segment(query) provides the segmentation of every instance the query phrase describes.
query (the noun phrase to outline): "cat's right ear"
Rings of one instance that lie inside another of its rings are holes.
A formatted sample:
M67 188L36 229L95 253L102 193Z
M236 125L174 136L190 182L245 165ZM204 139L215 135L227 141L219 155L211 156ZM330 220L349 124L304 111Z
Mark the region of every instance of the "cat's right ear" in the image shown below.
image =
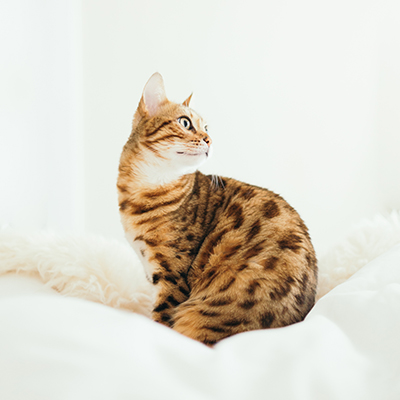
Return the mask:
M150 77L144 88L142 97L139 104L138 110L141 115L144 116L146 115L151 117L155 115L161 106L168 100L166 96L163 79L161 75L157 72Z

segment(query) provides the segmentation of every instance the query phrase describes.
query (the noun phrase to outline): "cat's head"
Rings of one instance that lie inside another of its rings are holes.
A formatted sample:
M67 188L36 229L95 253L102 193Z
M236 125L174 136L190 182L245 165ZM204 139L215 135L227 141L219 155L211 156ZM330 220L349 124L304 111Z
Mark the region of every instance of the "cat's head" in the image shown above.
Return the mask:
M166 183L188 173L192 173L209 157L211 150L211 140L208 134L206 122L193 110L189 108L190 96L181 105L167 100L162 76L158 73L154 73L144 87L143 94L133 120L131 137L126 146L135 152L137 167L143 178L151 183Z

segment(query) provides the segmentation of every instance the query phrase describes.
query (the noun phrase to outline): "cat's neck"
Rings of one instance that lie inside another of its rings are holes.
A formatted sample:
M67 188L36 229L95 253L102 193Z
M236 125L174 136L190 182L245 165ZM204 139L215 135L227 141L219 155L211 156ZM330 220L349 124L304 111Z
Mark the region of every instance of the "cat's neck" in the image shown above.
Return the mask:
M125 160L126 162L120 164L118 180L118 189L120 202L126 199L132 200L145 197L149 198L153 198L165 195L178 189L190 193L195 181L195 173L179 174L175 172L167 170L163 171L158 170L154 167L153 171L148 165L142 164L140 159L136 159L134 163L132 160Z
M194 175L196 168L184 166L178 168L175 162L167 162L165 159L160 162L158 158L149 159L149 157L143 157L139 152L127 152L122 154L120 164L118 181L124 181L129 187L131 194L135 192L152 191L157 191L161 188L165 188L179 186L194 181ZM125 179L128 175L130 179Z
M163 163L162 166L156 163L138 163L132 168L135 175L136 185L142 189L149 189L167 186L176 184L188 178L188 176L193 175L196 169L187 167L178 169L176 167L173 163Z

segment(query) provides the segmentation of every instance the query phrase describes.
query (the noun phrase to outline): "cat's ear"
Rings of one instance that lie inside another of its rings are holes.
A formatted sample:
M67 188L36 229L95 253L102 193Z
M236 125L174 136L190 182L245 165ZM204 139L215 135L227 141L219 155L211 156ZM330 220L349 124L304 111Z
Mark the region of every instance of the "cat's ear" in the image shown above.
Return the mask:
M157 72L150 77L144 88L143 93L141 100L139 104L138 111L143 114L147 112L151 116L155 115L160 107L168 100L166 96L163 79L161 75Z
M184 106L189 107L189 104L192 97L193 93L181 104Z

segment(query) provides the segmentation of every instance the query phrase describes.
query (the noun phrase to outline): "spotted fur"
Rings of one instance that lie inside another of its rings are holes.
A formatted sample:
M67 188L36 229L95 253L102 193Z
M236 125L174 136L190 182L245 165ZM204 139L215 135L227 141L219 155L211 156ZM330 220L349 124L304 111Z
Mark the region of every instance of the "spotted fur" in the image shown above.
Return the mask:
M314 304L317 279L317 266L315 254L306 226L297 213L282 197L266 189L249 185L232 179L205 175L197 170L210 154L211 142L203 119L189 107L190 96L182 105L171 102L166 97L162 78L156 72L146 85L133 121L132 133L122 152L119 169L118 188L121 219L128 240L141 259L148 279L156 288L156 298L153 313L154 320L166 325L185 335L211 346L220 340L237 333L251 330L281 327L303 320Z

